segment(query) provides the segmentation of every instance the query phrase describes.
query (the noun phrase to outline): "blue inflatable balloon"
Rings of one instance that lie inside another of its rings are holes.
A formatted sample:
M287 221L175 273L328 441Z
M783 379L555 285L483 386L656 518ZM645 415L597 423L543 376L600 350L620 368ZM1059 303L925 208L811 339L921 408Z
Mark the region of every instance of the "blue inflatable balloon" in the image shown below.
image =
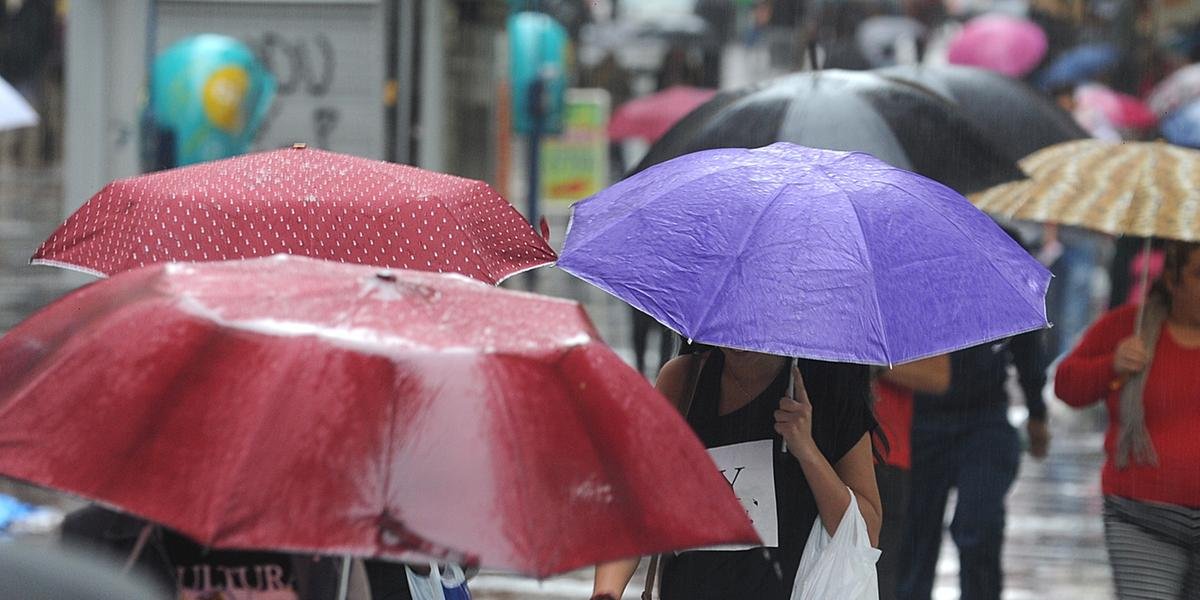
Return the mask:
M248 151L277 91L275 79L245 44L231 37L212 34L204 34L183 39L162 52L154 62L152 89L152 108L156 122L173 133L175 141L175 164L179 166L234 156Z

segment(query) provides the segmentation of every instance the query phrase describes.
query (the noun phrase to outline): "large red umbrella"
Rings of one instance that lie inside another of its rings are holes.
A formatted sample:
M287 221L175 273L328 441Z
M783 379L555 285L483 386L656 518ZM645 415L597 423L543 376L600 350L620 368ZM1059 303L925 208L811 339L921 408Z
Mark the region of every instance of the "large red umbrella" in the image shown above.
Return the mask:
M215 261L285 253L344 262L439 272L456 272L494 284L513 274L553 262L555 253L510 204L485 183L407 166L298 147L252 154L111 182L66 220L38 249L31 262L73 268L99 275L109 275L153 263L171 261Z
M608 127L608 137L613 140L621 140L629 138L641 138L649 142L657 141L663 135L676 123L697 107L705 103L715 95L716 90L683 86L673 86L662 91L628 101L617 108Z
M757 541L753 528L727 484L675 409L604 345L578 303L499 289L460 276L398 271L281 256L257 260L159 265L128 272L75 291L26 320L0 339L0 473L98 500L179 531L206 545L409 559L439 558L543 577L597 562L679 548Z

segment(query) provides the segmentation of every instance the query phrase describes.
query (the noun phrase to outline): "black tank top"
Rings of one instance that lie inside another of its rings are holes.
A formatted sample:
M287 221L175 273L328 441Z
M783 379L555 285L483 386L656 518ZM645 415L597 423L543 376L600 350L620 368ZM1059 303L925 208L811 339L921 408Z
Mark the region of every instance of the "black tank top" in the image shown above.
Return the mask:
M663 600L731 600L735 599L788 600L799 561L810 531L818 514L816 503L799 464L791 454L782 451L782 438L774 431L774 413L788 386L791 368L784 368L759 396L744 406L726 415L719 415L719 396L725 356L718 350L710 351L697 383L688 421L707 449L751 441L772 439L779 547L736 551L698 551L669 556L664 565L661 587ZM875 427L869 407L869 386L867 368L855 365L799 360L799 366L813 405L813 435L818 447L831 464L835 464L866 433Z

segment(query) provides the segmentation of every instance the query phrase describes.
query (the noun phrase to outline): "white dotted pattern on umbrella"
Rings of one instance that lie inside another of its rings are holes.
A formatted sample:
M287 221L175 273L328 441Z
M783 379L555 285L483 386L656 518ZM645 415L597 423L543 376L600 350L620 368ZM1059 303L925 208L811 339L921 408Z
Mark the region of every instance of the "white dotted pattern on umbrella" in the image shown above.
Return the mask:
M998 186L970 197L982 210L1013 219L1055 223L1083 227L1115 235L1126 235L1200 241L1200 152L1160 142L1116 143L1099 140L1079 140L1052 146L1031 155L1020 163L1031 179Z
M170 261L211 261L257 257L283 253L337 261L438 272L456 272L494 284L513 274L552 262L556 255L508 202L485 183L406 166L309 149L285 149L186 167L110 183L74 214L39 248L32 263L64 266L107 275L149 264Z

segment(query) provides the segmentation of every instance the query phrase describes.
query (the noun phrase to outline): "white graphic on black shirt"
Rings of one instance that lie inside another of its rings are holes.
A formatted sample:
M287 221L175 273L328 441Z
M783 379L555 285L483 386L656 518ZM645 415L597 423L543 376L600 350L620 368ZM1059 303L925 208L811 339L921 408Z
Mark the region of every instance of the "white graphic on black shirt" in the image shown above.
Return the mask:
M778 518L776 506L773 441L767 439L707 449L710 456L742 505L765 547L778 547ZM705 549L710 550L731 550L746 549L752 546L720 546Z

